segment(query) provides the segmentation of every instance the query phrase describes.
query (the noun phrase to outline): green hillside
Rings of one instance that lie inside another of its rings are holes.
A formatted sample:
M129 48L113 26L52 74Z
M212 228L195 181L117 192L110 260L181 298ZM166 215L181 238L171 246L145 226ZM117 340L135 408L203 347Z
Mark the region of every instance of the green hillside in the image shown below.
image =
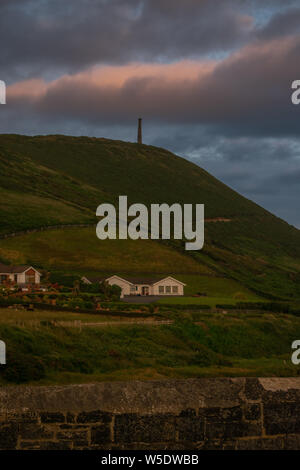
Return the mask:
M14 264L23 264L30 261L30 264L41 266L51 270L56 269L73 271L85 273L88 267L90 271L115 272L124 272L124 266L130 271L137 274L141 272L148 273L165 273L173 271L175 263L177 272L200 274L214 274L207 266L200 265L196 260L181 253L156 241L148 240L106 240L102 242L96 237L94 228L73 229L31 233L21 237L9 238L0 242L0 258L8 257Z
M166 313L166 317L170 321L170 325L163 325L153 319L146 326L136 323L139 319L129 319L73 313L36 311L30 312L20 310L2 309L0 319L0 337L6 342L8 351L7 364L1 372L0 385L21 383L28 384L56 384L79 383L118 380L145 380L171 378L233 376L278 377L298 376L299 368L291 363L291 344L300 334L300 318L290 315L263 313L232 313L225 315L218 313L193 313L181 312ZM78 321L83 323L79 329Z
M224 218L228 221L210 221L206 223L205 248L199 252L185 252L180 242L138 242L139 257L131 247L125 250L118 243L106 245L109 255L99 258L99 271L146 272L147 261L153 272L182 272L199 274L198 269L210 276L214 274L234 279L249 288L262 294L287 299L300 298L300 231L240 195L194 164L160 148L124 142L84 137L48 136L29 137L16 135L0 135L0 234L54 225L96 223L95 209L102 202L114 202L120 194L128 195L129 202L158 203L204 203L206 219ZM68 242L72 230L40 232L38 241L30 243L27 235L0 241L0 260L8 262L37 260L42 267L48 268L51 260L63 269L75 268L71 261L67 267L63 264L74 258L74 251L80 246L80 265L77 270L96 271L98 267L90 254L96 244L102 244L91 233L87 239L86 229L74 231L73 244ZM43 248L47 256L36 259ZM165 261L160 265L159 249Z

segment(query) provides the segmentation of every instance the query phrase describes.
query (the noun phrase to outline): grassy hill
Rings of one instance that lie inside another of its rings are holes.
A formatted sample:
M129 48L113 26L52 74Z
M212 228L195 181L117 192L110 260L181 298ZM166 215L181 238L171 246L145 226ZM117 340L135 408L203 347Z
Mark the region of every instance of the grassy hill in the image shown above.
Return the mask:
M209 297L196 298L198 304L202 298L204 304L226 303L225 298L250 299L254 301L261 300L240 283L223 277L216 277L216 273L206 265L197 261L181 252L159 242L150 240L107 240L100 243L96 237L94 228L76 228L72 229L56 229L51 231L30 233L25 235L7 239L0 241L0 259L15 264L29 264L40 267L51 272L68 272L93 277L97 276L108 277L112 272L125 277L129 275L149 277L160 277L175 273L177 278L188 285L185 290L186 295L193 295L199 291L206 292Z
M7 365L1 369L0 385L18 383L51 384L81 383L110 380L141 380L171 378L230 376L284 376L288 377L299 375L299 368L291 363L291 343L300 333L300 319L289 315L262 313L233 313L225 315L210 312L198 314L175 312L165 315L170 321L175 320L172 324L166 325L151 323L147 325L134 324L134 318L118 325L119 318L74 313L37 311L33 312L19 310L3 309L0 318L0 338L6 342L8 349ZM69 321L67 325L59 326L56 321ZM81 321L85 324L80 329L77 321ZM96 321L109 323L95 326Z
M135 242L136 251L130 242L101 242L87 229L62 230L30 234L0 241L0 260L7 262L34 262L46 269L56 266L64 270L118 272L186 273L191 275L216 276L235 280L239 284L262 294L290 300L300 298L300 231L240 195L197 166L163 149L131 143L84 137L48 136L29 137L16 135L0 135L0 234L8 233L51 225L96 223L95 209L102 202L114 202L120 194L128 195L129 202L158 203L204 203L206 219L226 218L228 222L212 221L206 223L205 246L201 252L185 252L181 243L145 241Z

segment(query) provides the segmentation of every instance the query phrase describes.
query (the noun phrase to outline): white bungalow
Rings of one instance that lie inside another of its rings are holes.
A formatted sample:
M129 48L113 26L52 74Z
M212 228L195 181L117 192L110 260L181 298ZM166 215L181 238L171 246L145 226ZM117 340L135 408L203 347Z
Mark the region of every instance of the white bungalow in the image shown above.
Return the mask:
M184 288L186 284L170 276L160 279L128 278L124 278L114 275L110 277L102 280L107 282L111 285L118 285L121 289L121 298L132 295L135 296L180 296L184 295ZM100 279L94 280L83 277L81 281L88 283L97 282L101 282Z
M12 266L0 264L0 284L5 284L10 283L20 285L39 285L40 283L41 273L37 270L31 266Z

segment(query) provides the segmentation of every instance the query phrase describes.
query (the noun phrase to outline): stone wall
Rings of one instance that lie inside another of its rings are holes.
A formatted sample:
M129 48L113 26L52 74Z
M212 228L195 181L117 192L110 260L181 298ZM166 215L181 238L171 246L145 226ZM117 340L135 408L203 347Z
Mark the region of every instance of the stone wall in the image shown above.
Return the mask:
M0 387L0 449L150 449L154 450L235 449L300 449L300 379L264 379L244 378L230 379L198 379L148 382L105 383L67 386L35 387Z

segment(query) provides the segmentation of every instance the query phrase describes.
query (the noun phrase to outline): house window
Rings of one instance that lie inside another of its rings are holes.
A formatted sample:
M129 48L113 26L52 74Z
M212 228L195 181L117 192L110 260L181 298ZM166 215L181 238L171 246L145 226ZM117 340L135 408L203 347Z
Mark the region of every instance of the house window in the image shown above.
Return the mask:
M7 277L6 275L1 275L0 278L0 282L2 283L6 281Z
M171 293L171 286L166 286L166 293Z
M159 286L159 294L163 294L164 292L164 286Z
M14 274L14 282L17 283L18 279L18 275L16 274Z
M130 292L135 293L136 289L136 287L134 286L130 286Z
M178 286L172 286L172 293L176 294L177 292L178 294Z

